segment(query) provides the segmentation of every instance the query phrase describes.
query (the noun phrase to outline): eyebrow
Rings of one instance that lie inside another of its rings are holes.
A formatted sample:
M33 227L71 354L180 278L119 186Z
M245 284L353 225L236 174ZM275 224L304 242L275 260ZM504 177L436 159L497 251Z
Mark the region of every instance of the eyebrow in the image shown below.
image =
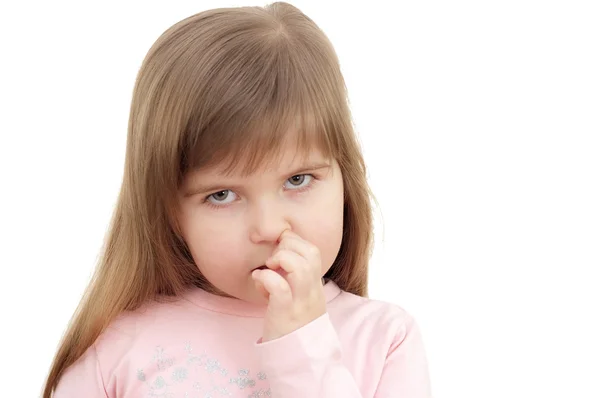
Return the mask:
M244 186L236 184L230 184L226 182L221 183L201 184L196 183L192 183L190 188L184 192L184 197L188 197L202 193L217 192L224 189L241 190ZM298 168L291 172L281 175L279 179L290 178L287 176L293 176L323 169L331 168L331 164L327 162L320 162L318 163L311 163ZM219 174L218 177L222 177Z

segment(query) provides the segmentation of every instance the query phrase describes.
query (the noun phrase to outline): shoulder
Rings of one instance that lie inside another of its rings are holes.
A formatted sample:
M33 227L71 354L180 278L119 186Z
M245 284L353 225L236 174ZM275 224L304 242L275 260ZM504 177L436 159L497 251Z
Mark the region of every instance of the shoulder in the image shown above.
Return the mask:
M56 388L55 396L83 396L106 397L107 386L111 385L115 375L114 371L139 344L152 337L152 333L166 318L180 316L185 312L186 304L179 299L162 298L158 301L149 302L134 310L124 312L117 316L76 361L65 370Z
M418 356L422 346L419 333L413 315L400 305L380 300L362 297L343 291L329 303L328 310L329 316L335 329L343 351L345 360L355 377L366 383L364 364L369 363L369 375L382 375L389 359L398 356Z
M98 361L103 370L109 370L114 368L127 354L146 341L153 338L154 334L161 331L165 325L175 320L185 318L185 314L189 309L189 303L178 298L161 298L156 301L147 302L135 310L126 311L117 316L98 337L92 347L96 350Z
M392 338L397 338L406 333L408 329L412 328L415 323L413 315L400 305L385 301L363 297L343 291L330 303L329 308L330 316L339 324L344 324L346 328L352 324L355 328L366 329L370 329L378 334L384 333Z

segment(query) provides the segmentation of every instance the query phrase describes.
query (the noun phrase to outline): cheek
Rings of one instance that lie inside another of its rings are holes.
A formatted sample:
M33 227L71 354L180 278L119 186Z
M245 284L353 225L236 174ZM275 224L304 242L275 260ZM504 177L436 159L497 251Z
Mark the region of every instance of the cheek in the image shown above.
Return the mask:
M331 195L323 196L329 199L318 204L309 212L305 212L311 216L304 219L302 229L307 240L318 247L321 253L323 272L324 273L330 268L338 253L341 245L343 230L343 194L337 195L332 193Z
M209 220L203 220L202 224L201 222L192 223L193 227L189 228L186 238L187 243L195 262L202 273L208 278L222 274L229 273L234 269L236 265L241 263L243 259L243 252L240 248L241 244L240 228L234 222L213 222Z
M339 223L324 225L322 224L318 231L315 232L315 237L313 240L314 244L319 248L321 254L322 268L323 275L327 272L332 265L338 254L342 240L343 225L341 221Z

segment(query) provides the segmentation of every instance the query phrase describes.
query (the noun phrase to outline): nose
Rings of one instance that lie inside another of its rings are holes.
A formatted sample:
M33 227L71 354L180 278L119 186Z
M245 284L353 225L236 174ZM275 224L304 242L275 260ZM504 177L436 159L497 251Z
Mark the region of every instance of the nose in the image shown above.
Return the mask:
M250 240L254 243L275 243L278 239L285 229L291 229L291 224L284 208L274 200L265 200L253 207L251 214L250 231Z

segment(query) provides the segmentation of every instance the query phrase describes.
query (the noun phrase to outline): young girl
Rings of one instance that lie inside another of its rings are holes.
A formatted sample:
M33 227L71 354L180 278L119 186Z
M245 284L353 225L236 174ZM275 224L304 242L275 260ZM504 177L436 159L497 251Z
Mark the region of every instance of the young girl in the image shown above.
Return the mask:
M368 262L372 239L371 198L362 157L353 128L345 85L334 48L314 22L293 6L280 2L268 6L212 9L184 19L167 30L150 49L138 74L132 100L123 183L100 264L57 352L42 396L46 397L123 397L267 397L422 398L431 396L427 362L417 323L399 306L367 299Z

